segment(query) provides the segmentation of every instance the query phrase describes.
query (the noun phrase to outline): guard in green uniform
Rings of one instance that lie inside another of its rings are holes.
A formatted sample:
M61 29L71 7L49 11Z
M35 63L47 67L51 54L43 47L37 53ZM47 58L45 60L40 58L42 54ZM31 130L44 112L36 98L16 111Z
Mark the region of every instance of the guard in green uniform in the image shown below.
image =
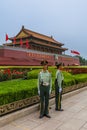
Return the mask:
M40 118L44 117L45 116L49 118L50 118L49 111L49 96L51 93L52 83L51 74L48 70L48 61L42 61L41 64L43 67L43 68L39 74L38 77L38 93L40 97Z
M63 75L61 71L61 65L63 64L59 63L56 63L57 69L56 73L55 86L55 110L59 111L63 111L63 109L61 107L62 91L62 87L63 79L64 79Z

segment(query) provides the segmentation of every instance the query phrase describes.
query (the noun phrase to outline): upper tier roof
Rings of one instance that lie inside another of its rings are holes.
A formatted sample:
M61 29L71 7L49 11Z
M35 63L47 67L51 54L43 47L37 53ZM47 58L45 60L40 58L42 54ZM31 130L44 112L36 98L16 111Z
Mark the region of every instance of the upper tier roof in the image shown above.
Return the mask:
M36 38L50 42L55 43L61 46L65 45L55 40L52 36L50 37L51 36L46 36L46 35L35 32L25 28L24 27L23 25L22 28L19 33L15 36L16 39L27 37L32 36ZM11 37L11 38L8 39L13 40L14 37Z

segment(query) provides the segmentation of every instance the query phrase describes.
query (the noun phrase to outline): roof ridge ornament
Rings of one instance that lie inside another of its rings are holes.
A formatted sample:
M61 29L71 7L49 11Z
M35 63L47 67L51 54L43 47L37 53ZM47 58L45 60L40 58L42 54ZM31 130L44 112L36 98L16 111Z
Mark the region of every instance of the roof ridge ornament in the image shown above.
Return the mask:
M53 38L53 36L51 35L52 40Z
M22 25L22 29L24 29L24 25Z

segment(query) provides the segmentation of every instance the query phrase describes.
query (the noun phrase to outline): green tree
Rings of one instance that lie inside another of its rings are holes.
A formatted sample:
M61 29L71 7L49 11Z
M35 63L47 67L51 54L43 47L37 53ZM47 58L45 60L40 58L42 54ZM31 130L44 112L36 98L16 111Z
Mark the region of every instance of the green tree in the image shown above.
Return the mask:
M74 57L78 57L80 61L80 65L87 65L87 60L84 58L80 56L76 56Z

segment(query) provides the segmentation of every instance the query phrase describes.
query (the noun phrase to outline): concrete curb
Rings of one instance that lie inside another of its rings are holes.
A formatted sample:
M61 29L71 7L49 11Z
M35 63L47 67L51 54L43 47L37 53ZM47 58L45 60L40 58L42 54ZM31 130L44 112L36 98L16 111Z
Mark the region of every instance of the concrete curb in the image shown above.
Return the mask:
M34 112L38 110L39 108L39 104L37 104L30 107L26 108L25 108L21 110L8 114L4 116L0 117L0 127L4 126L4 125L8 124L13 121L19 118L21 118ZM81 92L85 90L87 90L87 87L82 87L84 88L81 88L77 90L64 94L63 95L63 100L64 100L72 96ZM50 99L50 106L55 104L55 98L51 98L53 99Z

